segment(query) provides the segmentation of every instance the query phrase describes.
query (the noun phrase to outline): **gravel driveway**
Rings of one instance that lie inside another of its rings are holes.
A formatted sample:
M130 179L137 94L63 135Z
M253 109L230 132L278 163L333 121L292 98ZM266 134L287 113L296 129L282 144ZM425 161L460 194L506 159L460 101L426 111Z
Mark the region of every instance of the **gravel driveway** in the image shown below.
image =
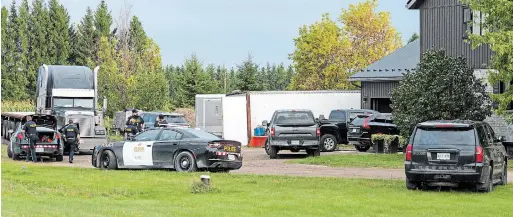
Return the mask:
M337 168L325 166L300 164L284 163L290 159L306 158L306 152L293 153L285 151L280 155L280 159L270 159L263 148L243 148L244 160L242 168L231 172L237 174L281 175L299 176L324 177L366 178L387 179L405 179L404 169L392 169L370 168ZM68 163L68 157L64 157L63 162L57 162L52 159L43 159L43 164L47 165L58 166L74 167L93 168L91 164L91 155L76 155L73 165ZM321 155L341 155L357 152L355 151L337 151L329 153L321 153ZM513 171L508 174L509 183L513 181Z

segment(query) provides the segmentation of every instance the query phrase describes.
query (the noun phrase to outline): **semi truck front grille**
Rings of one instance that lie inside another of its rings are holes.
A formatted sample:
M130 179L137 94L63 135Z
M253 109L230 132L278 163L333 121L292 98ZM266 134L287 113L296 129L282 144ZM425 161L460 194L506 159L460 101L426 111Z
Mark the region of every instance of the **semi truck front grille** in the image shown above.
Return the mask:
M80 135L83 137L89 137L93 136L94 132L94 121L93 117L70 117L69 119L73 120L74 123L78 123L79 125Z

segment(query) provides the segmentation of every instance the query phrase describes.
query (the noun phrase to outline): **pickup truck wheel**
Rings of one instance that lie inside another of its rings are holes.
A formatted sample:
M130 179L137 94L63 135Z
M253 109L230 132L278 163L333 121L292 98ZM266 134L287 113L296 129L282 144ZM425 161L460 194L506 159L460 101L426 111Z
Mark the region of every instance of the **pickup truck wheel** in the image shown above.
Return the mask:
M269 149L268 150L268 154L270 157L270 159L276 159L278 156L278 151L279 153L278 147L274 146L272 146L268 145Z
M336 137L330 134L326 134L322 136L320 140L321 147L321 151L326 152L330 152L334 151L337 145L337 141Z
M360 152L365 152L369 150L370 148L370 146L363 146L355 145L355 148Z
M307 149L306 151L308 156L311 157L316 157L320 156L320 152L321 152L320 148L316 149Z

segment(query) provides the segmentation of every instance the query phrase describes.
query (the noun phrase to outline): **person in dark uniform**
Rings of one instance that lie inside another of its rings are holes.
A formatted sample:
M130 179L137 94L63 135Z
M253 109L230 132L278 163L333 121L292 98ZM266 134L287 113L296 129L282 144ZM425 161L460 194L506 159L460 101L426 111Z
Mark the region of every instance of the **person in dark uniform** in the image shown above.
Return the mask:
M36 143L38 139L37 131L36 128L37 124L33 121L32 120L32 116L28 116L26 117L27 121L24 125L21 132L27 138L29 142L29 148L26 156L26 160L28 163L29 159L29 155L35 164L37 161L35 149Z
M69 163L72 163L74 158L74 153L77 146L80 140L80 133L78 129L71 119L70 121L69 119L69 124L63 127L60 131L64 133L65 137L65 145L69 147Z
M137 128L137 129L139 132L143 130L141 129L144 129L144 121L140 115L139 117L138 111L137 109L133 109L132 112L133 113L132 116L129 117L126 123L127 126L127 128L130 123L128 122L132 119L133 119Z
M136 135L139 131L136 126L135 122L136 121L132 118L128 120L128 124L126 128L125 129L125 139L129 138L128 137L128 136L132 136Z
M168 122L164 119L164 115L160 114L159 114L158 118L155 123L154 126L154 127L158 127L162 124L168 124Z

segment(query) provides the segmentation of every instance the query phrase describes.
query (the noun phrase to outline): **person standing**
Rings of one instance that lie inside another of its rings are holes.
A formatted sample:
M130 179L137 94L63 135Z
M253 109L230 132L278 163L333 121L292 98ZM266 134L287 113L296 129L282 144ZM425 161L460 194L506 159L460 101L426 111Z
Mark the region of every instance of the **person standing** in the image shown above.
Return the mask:
M164 119L164 115L160 114L159 114L158 118L155 123L154 126L155 127L159 127L162 123L162 125L164 124L168 124L168 122ZM165 125L164 126L165 128Z
M69 149L69 163L73 163L75 149L77 148L78 144L80 141L80 133L78 129L71 119L70 121L69 119L69 124L63 127L62 130L64 132L65 136L65 145L70 148Z
M141 116L140 117L138 113L139 111L137 109L133 109L132 112L132 116L129 117L126 123L126 128L130 123L130 119L133 119L138 130L140 133L144 127L144 121Z
M126 128L125 129L125 140L126 140L130 137L132 137L136 135L139 132L136 126L135 121L134 119L129 119L129 122Z
M37 124L32 120L32 116L26 116L27 122L24 124L21 132L24 137L28 139L29 145L28 151L26 157L26 162L30 161L29 160L29 155L35 164L37 161L35 150L36 143L38 139L37 130L36 131Z

